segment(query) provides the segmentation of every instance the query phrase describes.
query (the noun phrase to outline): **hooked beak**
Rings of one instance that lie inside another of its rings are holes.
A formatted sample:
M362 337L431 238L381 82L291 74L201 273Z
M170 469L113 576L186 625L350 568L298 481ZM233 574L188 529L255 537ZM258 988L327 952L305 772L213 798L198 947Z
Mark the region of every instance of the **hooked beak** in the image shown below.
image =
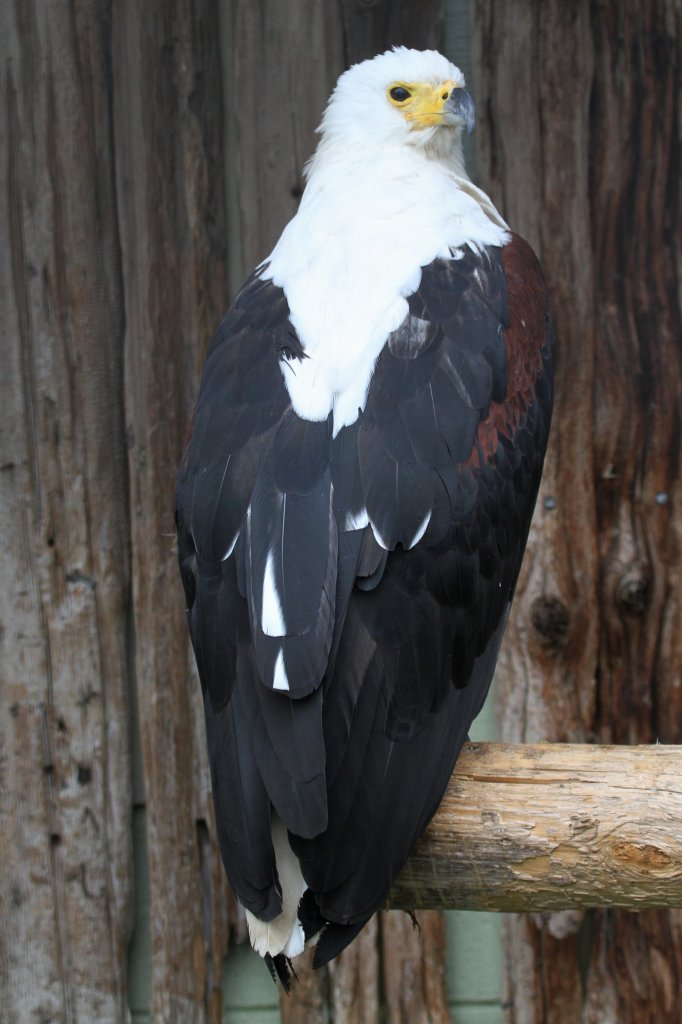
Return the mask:
M471 134L475 125L475 104L470 94L464 88L453 88L451 93L445 105L444 110L455 117L458 123L466 127L468 134Z

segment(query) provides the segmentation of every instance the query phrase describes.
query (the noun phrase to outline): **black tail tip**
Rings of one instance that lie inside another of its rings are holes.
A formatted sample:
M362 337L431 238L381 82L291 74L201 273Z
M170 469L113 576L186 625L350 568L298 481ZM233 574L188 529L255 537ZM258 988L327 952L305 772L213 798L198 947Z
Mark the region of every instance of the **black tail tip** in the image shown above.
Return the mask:
M322 932L316 946L313 961L313 968L320 968L339 955L353 940L365 926L368 918L352 924L346 924L328 923Z
M274 956L266 954L264 958L267 967L276 985L278 980L288 995L290 993L292 980L298 980L291 961L285 954L281 953Z

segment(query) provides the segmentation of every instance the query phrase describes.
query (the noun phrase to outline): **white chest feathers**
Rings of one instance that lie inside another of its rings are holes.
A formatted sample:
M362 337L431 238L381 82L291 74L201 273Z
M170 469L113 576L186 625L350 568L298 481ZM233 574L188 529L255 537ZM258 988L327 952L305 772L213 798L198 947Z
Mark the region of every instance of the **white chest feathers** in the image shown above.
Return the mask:
M408 312L407 298L420 287L421 269L437 257L456 259L462 246L503 245L508 239L506 226L486 196L444 164L403 148L334 161L311 176L298 213L286 228L261 273L285 291L292 324L308 358L281 363L292 406L300 417L315 421L325 420L333 410L334 433L354 422L365 405L375 363L390 333L400 326Z

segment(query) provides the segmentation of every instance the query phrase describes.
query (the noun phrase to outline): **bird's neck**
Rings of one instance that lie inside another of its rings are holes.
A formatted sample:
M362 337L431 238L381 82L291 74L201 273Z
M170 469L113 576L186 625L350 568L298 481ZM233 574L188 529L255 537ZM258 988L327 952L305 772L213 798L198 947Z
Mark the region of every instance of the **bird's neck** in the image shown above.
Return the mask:
M324 419L333 409L335 430L353 422L364 405L374 363L389 333L397 328L407 314L407 297L418 288L422 269L436 258L455 258L463 246L503 245L508 239L506 226L489 199L449 163L428 158L422 153L384 147L380 150L328 155L327 160L312 167L298 214L288 225L261 273L285 291L293 326L308 357L286 382L297 413L311 420Z
M473 199L482 212L481 225L487 220L506 231L507 225L489 197L471 181L466 169L460 134L434 132L424 140L413 145L378 143L366 143L362 146L351 146L321 142L306 169L307 184L298 215L305 220L308 208L315 209L315 218L326 215L330 221L337 209L341 214L343 223L348 223L348 214L356 210L366 225L376 216L386 226L386 207L392 204L397 209L404 203L415 204L422 209L422 217L430 209L439 208L442 213L458 216L457 205L467 222L479 220L469 201ZM470 223L472 236L461 241L477 241L475 224ZM381 191L383 198L377 206L376 199Z

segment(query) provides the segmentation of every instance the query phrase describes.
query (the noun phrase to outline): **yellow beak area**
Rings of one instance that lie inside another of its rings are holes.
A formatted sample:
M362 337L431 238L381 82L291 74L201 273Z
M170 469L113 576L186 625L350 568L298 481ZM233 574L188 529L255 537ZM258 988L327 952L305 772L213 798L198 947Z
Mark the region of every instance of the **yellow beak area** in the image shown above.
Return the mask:
M444 108L453 90L459 87L457 83L451 80L447 80L435 87L425 83L418 83L411 87L413 91L411 100L404 105L404 116L414 130L435 126L443 123Z

